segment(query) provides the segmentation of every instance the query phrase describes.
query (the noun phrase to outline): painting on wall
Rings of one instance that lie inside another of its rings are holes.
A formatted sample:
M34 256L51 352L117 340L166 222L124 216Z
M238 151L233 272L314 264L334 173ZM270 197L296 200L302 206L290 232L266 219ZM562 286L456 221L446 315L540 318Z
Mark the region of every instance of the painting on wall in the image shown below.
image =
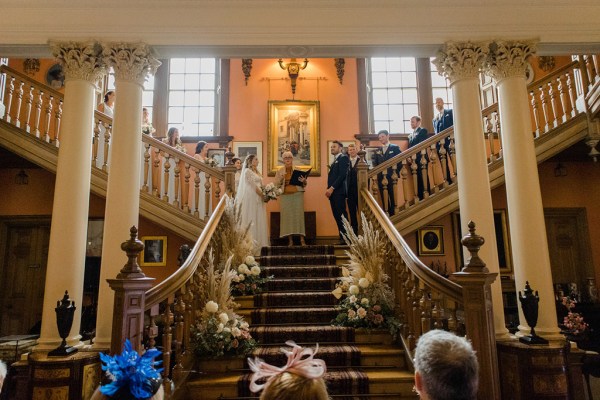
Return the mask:
M225 166L225 157L226 149L209 149L207 154L208 158L210 158L214 160L216 168L217 167L221 167L221 168Z
M443 226L429 226L418 229L417 233L418 245L418 255L422 256L435 255L444 255L444 247Z
M166 266L167 252L167 236L145 236L140 239L144 245L141 255L141 259L140 266Z
M310 176L320 176L320 126L319 119L320 101L269 101L267 156L268 156L268 176L274 176L277 170L284 165L282 155L286 150L293 153L295 167L301 170L307 170L311 169Z
M333 156L330 151L331 146L334 141L332 140L328 140L330 141L327 141L328 164L330 166L333 162L334 157ZM343 146L342 151L342 153L348 155L347 148L349 144L356 144L356 141L352 140L340 140ZM358 151L359 147L357 144L357 149Z
M262 175L263 171L262 159L263 161L262 145L262 141L237 141L233 143L233 152L237 158L241 158L242 164L248 155L252 154L256 155L260 162L257 169Z

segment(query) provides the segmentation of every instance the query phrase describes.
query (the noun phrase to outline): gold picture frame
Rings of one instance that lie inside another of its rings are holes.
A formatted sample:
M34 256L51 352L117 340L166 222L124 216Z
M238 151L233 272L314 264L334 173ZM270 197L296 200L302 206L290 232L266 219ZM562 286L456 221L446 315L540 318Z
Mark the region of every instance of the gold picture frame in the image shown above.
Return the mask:
M263 162L262 141L233 141L233 151L236 157L241 159L242 163L249 154L254 154L259 160L259 164L258 168L259 173L263 174Z
M311 168L310 176L321 176L320 159L320 125L319 121L320 107L320 101L269 101L268 122L267 158L268 176L274 176L277 170L283 166L282 153L289 149L294 155L294 166L302 171Z
M167 254L167 236L142 236L141 241L145 244L140 256L140 266L166 266Z
M418 251L418 255L422 256L437 255L444 255L444 247L443 226L429 226L418 229L417 233Z
M495 230L499 264L499 269L501 274L512 274L512 256L511 251L510 238L507 221L506 210L502 209L494 210L494 218ZM459 212L452 212L454 243L457 270L460 270L464 265L464 259L463 254L464 248L461 243L462 236L464 236L461 231L460 216Z

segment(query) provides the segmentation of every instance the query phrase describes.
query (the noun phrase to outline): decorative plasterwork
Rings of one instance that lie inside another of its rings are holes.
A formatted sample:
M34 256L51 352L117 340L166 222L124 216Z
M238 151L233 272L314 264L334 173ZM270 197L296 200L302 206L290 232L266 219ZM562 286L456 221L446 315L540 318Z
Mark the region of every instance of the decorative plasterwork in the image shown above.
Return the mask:
M248 85L248 81L251 76L252 65L253 61L251 58L242 58L242 69L245 79L245 83L246 87Z
M485 64L486 73L497 81L501 80L508 77L521 76L525 78L526 71L528 67L527 60L533 55L536 50L536 41L532 40L526 41L496 41L490 44L490 52Z
M63 66L66 80L75 79L85 80L95 84L106 72L106 67L102 55L102 47L96 42L90 41L88 42L49 42L53 55Z
M335 57L334 62L336 69L337 76L340 84L343 84L343 79L345 72L344 68L345 64L345 59L343 58L336 58Z
M471 78L477 78L482 68L489 51L489 46L487 42L447 42L432 62L437 68L439 74L447 78L452 83L462 79Z
M103 55L106 63L114 68L116 78L136 82L142 85L150 75L154 75L161 62L157 60L151 48L146 43L103 43Z

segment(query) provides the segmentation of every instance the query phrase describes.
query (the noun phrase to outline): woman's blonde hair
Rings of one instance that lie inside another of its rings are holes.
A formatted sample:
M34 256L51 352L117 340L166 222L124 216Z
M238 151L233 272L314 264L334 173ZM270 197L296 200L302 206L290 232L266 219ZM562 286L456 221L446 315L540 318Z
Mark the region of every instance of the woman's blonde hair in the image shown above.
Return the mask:
M289 372L283 372L270 381L260 396L260 400L328 400L329 398L324 380L321 378L316 379L308 378Z

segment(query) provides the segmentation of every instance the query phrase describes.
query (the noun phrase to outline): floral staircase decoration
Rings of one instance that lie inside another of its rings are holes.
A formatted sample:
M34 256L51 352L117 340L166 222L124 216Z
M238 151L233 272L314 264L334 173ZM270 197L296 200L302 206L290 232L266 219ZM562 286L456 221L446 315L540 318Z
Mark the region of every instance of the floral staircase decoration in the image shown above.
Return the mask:
M584 338L588 332L589 325L584 321L583 316L579 313L571 311L575 308L577 301L569 297L562 297L561 303L567 311L567 314L564 316L562 325L561 326L562 330L568 337L575 338Z
M253 256L253 251L255 247L255 243L249 230L249 225L245 227L241 226L240 207L236 206L234 199L228 199L223 217L223 221L225 226L221 234L221 254L230 254L232 258L231 265L236 266L237 273L233 276L231 286L233 296L255 295L262 292L264 286L273 276L261 276L262 271L258 263Z
M196 321L191 328L191 336L196 356L214 358L226 355L231 356L244 356L250 353L256 345L256 341L252 337L249 331L249 324L240 316L234 312L237 306L231 295L231 287L234 276L238 276L236 272L231 270L232 256L225 262L222 271L215 269L214 257L211 251L209 255L207 268L199 274L199 290L201 307L196 316Z
M350 249L345 252L350 258L350 263L342 268L342 275L332 293L338 299L344 297L339 304L340 311L336 318L332 320L332 325L371 329L388 329L395 339L400 327L400 322L393 316L394 300L394 294L387 283L389 276L384 273L383 267L385 252L383 241L379 237L379 232L375 230L370 222L366 218L361 212L363 234L357 236L353 231L351 225L345 218L343 222L346 232L344 238Z

